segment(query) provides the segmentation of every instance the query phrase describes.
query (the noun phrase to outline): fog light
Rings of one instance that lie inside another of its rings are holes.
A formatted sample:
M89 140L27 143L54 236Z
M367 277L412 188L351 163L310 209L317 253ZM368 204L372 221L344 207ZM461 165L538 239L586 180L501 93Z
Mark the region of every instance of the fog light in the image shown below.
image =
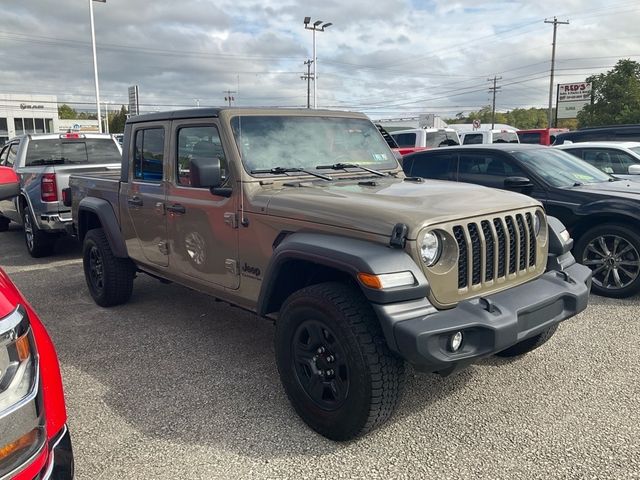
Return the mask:
M463 339L463 335L461 331L459 331L450 337L449 347L452 352L457 352L460 348L462 344Z

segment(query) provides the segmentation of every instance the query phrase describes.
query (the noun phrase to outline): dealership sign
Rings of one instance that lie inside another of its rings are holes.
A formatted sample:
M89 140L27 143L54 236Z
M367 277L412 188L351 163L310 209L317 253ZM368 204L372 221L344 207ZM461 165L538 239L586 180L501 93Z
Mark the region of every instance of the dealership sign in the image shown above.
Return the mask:
M592 87L591 83L583 82L578 83L558 84L557 99L557 110L556 119L572 119L577 117L578 112L580 112L584 106L591 103L591 97Z

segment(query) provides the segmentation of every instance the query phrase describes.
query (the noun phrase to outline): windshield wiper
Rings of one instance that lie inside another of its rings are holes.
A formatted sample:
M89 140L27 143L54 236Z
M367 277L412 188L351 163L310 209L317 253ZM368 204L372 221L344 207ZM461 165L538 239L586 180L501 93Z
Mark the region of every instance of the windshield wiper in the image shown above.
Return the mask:
M380 176L386 176L386 174L382 172L362 166L358 164L348 163L335 163L337 164L316 166L316 169L346 170L349 168L358 168L373 174Z
M304 173L328 181L334 180L331 177L301 168L295 167L274 167L270 169L257 169L251 170L250 174L278 174L276 175L291 173Z
M62 164L64 163L66 159L65 158L51 159L46 159L42 158L44 159L39 159L31 161L27 166L46 165L58 164Z

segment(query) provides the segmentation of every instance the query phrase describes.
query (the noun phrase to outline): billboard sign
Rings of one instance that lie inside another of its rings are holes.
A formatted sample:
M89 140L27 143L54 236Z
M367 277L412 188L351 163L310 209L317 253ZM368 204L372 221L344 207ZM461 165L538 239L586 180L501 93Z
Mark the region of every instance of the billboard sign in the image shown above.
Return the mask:
M591 102L592 84L585 82L576 82L578 83L558 84L557 99L556 107L557 107L556 119L572 119L577 118L577 114L581 111L583 107Z
M135 85L128 88L129 107L128 108L129 112L129 116L134 116L139 115L139 104L138 91L138 87L139 86Z

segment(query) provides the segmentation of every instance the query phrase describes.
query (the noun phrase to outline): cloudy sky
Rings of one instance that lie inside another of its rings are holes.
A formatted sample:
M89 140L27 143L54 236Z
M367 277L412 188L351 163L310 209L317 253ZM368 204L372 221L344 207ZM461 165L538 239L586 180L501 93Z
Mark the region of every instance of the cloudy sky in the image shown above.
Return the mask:
M224 105L225 90L233 90L236 105L306 106L306 82L300 78L306 71L303 62L312 56L312 32L304 29L304 16L334 24L316 37L318 62L318 106L363 111L375 119L413 116L423 113L453 114L478 109L489 102L487 77L502 76L497 102L498 110L547 105L552 29L543 19L556 17L571 24L559 26L556 69L558 82L582 81L589 75L608 70L622 57L640 61L640 1L611 0L609 4L595 0L534 1L332 0L305 2L298 0L109 0L105 3L94 2L101 100L118 105L127 103L127 86L139 84L141 111L153 111L196 106ZM52 94L80 109L89 109L95 101L88 0L2 0L2 25L0 29L0 85L2 93Z

